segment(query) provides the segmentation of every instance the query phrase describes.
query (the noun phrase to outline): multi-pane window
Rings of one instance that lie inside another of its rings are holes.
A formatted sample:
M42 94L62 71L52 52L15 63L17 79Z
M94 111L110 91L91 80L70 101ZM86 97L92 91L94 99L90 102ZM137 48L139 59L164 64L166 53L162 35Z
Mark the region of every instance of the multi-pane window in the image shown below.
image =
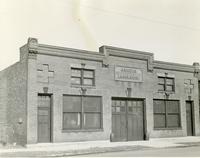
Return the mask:
M175 128L180 127L180 114L179 101L173 100L154 100L154 109L153 107L154 113L154 128Z
M94 86L95 83L94 70L79 68L71 68L71 83L75 85L85 85Z
M63 98L63 129L69 130L93 129L101 129L102 113L101 97L93 96L74 96L64 95Z
M112 112L115 113L125 113L126 111L126 101L122 100L112 100Z
M159 91L175 91L175 89L174 78L164 77L158 77L158 87Z

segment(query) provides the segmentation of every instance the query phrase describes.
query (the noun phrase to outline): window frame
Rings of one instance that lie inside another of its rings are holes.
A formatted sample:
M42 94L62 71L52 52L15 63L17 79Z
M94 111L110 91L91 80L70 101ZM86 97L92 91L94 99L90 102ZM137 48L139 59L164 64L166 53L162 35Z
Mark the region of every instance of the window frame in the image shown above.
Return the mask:
M171 77L158 76L158 85L161 85L165 88L162 90L158 88L158 92L159 91L163 92L161 91L168 92L175 92L175 78ZM172 80L172 84L168 84L167 82L167 78L168 79ZM167 90L167 86L172 86L172 90ZM160 83L159 80L160 79L164 79L164 83Z
M95 70L93 69L81 68L71 67L71 78L70 76L71 81L71 85L86 86L95 86ZM72 71L73 70L79 70L81 72L80 77L76 76L73 76ZM86 71L90 71L94 74L93 75L92 77L84 77L84 72ZM80 80L80 84L72 83L72 78L79 78ZM88 79L92 80L92 84L91 85L89 84L84 84L84 79Z
M174 100L158 99L153 99L153 116L158 115L164 115L165 117L165 123L164 127L156 127L155 124L155 116L154 119L154 129L157 130L163 130L176 129L180 129L182 128L181 117L180 101L181 100ZM177 101L178 103L178 112L168 112L167 107L167 102L171 102L169 101ZM178 125L178 126L173 127L168 125L168 117L171 115L177 115L179 120ZM155 112L154 105L155 105L154 101L163 101L164 107L165 105L164 109L165 107L165 112Z
M63 95L63 101L65 96L70 96L68 97L72 96L79 97L81 98L81 102L80 107L81 105L81 111L79 112L74 112L68 111L70 112L64 112L64 101L63 104L62 110L63 108L62 115L62 130L65 131L96 131L103 130L103 109L102 100L102 96L98 96L86 95L87 96L83 95ZM100 100L100 112L88 112L86 111L85 113L84 109L83 98L86 97L98 97ZM64 114L68 114L66 113L80 113L80 128L64 128ZM84 114L89 114L87 113L92 114L99 114L100 116L100 125L99 123L100 127L98 128L86 128L84 124L85 118Z

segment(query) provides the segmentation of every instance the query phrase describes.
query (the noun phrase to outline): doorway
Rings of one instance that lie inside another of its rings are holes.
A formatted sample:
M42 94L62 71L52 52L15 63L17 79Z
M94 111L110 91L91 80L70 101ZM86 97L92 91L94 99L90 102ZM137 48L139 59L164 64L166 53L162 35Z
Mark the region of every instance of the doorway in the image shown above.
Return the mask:
M193 118L193 102L191 101L186 101L186 115L187 129L187 136L193 136L194 134Z
M138 99L121 99L115 98L113 99L112 100L112 140L110 141L129 141L144 140L144 100Z
M51 96L49 95L38 95L38 142L42 143L46 143L51 142Z

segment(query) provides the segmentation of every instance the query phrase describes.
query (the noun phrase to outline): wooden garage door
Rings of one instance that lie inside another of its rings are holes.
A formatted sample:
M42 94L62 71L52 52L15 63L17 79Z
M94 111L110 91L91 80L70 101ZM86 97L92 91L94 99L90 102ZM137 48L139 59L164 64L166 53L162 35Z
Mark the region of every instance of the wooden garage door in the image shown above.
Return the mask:
M112 137L112 141L126 141L143 140L144 138L144 117L143 109L144 105L143 100L127 100L113 99L112 102L112 131L113 135Z
M42 96L38 96L38 142L50 142L51 140L51 126L50 128L51 122L50 124L51 120L51 115L50 100L50 96L46 96L40 95Z

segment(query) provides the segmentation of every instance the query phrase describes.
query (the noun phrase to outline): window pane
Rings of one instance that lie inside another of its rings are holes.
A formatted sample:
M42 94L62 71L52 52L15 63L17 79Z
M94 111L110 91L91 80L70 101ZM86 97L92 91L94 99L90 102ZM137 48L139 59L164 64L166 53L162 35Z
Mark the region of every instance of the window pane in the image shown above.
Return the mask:
M126 102L124 101L118 101L120 100L116 101L118 100L113 100L112 102L112 106L115 107L117 113L118 112L125 112L125 108Z
M63 113L63 128L66 129L79 129L80 127L80 113Z
M167 111L169 113L179 113L179 101L166 101Z
M137 103L136 101L129 101L127 102L128 106L128 113L133 113L131 114L136 113Z
M158 90L160 90L164 91L165 89L164 90L164 85L159 84L158 86Z
M165 104L164 100L154 100L154 113L165 113Z
M37 71L37 75L38 77L42 77L43 75L43 71L38 69Z
M115 106L116 105L116 101L114 100L112 100L112 106Z
M86 112L101 112L101 97L90 97L86 96L88 97L83 97L83 110Z
M84 70L83 72L83 76L86 78L94 78L94 71L92 70Z
M50 97L48 96L38 96L38 107L50 107Z
M159 79L158 83L163 84L165 84L165 80L164 82L165 78L163 77L158 77L158 81Z
M120 101L120 106L123 106L123 108L126 104L126 102L124 101Z
M136 112L137 113L141 116L143 115L143 102L141 101L137 101L137 105Z
M173 114L171 114L167 116L167 126L170 127L179 127L180 125L179 115Z
M100 116L101 118L100 113L84 113L84 127L88 129L99 129L100 127Z
M63 96L63 112L81 112L81 97L79 96Z
M86 85L93 85L93 79L83 79L83 84Z
M81 83L81 78L77 78L71 77L71 82L72 84L76 84L80 85Z
M72 67L71 72L71 76L77 77L81 77L81 70L79 69L73 69Z
M154 114L154 127L157 128L165 128L165 124L166 120L165 119L165 115L163 114Z
M136 107L137 106L137 102L135 101L129 101L127 103L129 108L130 107Z
M121 104L121 102L117 100L116 99L114 106L120 106Z
M112 112L115 112L115 107L112 107Z
M173 86L171 85L167 85L166 87L166 91L173 91Z
M128 112L131 113L133 112L133 107L128 107Z
M54 77L54 71L49 71L48 74L49 77Z
M167 78L166 80L166 84L173 85L173 83L174 79L171 79Z
M139 107L143 107L143 101L137 101L137 106Z
M120 107L116 107L116 112L120 112Z
M116 112L125 112L125 107L121 106L121 107L116 106L116 108L115 106Z
M125 107L120 107L120 111L123 112L125 112Z

